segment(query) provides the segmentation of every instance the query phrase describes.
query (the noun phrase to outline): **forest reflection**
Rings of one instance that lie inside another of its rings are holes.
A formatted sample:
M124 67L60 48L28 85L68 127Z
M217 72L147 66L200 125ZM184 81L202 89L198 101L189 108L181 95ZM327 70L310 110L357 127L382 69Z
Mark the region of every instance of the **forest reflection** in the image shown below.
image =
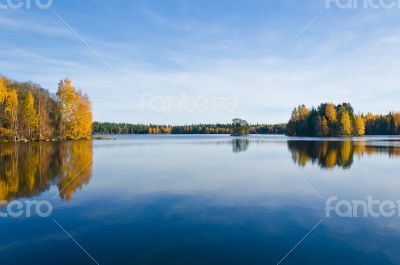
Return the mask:
M400 146L384 145L370 145L363 141L356 142L348 140L350 141L288 141L288 147L291 152L293 161L299 166L303 167L310 163L319 165L322 168L330 169L331 168L340 167L344 169L349 169L352 165L354 161L354 156L361 157L365 155L382 154L387 154L389 157L400 156Z
M36 196L54 186L58 188L60 198L67 201L71 200L74 193L90 181L92 174L93 158L92 141L82 140L81 141L57 142L5 143L0 144L0 204L15 199ZM297 165L304 167L309 163L316 164L323 168L331 168L340 167L346 169L351 167L355 157L376 154L385 154L391 157L400 157L400 146L394 146L390 144L373 144L369 142L356 142L350 141L288 141L287 145L293 160ZM229 141L203 142L202 144L222 145L231 144L233 153L238 153L248 151L250 145L254 144L258 145L269 144L264 141L251 139L233 139ZM139 142L134 145L144 144Z
M57 185L61 199L68 201L71 200L73 193L87 183L88 183L92 175L92 141L82 140L76 141L54 143L50 142L20 143L8 143L0 144L0 201L4 202L23 197L32 197L41 193L49 189L51 185Z

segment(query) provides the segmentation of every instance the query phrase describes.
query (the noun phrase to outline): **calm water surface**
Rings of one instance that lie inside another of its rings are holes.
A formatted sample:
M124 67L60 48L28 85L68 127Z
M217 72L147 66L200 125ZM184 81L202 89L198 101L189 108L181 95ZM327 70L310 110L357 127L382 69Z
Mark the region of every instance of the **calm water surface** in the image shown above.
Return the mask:
M331 196L349 200L364 199L369 196L382 200L400 200L400 137L372 137L348 139L336 139L288 138L281 136L234 138L227 136L201 136L123 136L118 140L82 141L62 143L38 143L0 144L0 196L2 211L13 200L49 200L55 208L48 218L38 217L0 218L0 264L97 264L53 221L55 220L100 264L278 264L336 264L400 264L400 217L389 218L344 218L336 216L325 217L325 199Z

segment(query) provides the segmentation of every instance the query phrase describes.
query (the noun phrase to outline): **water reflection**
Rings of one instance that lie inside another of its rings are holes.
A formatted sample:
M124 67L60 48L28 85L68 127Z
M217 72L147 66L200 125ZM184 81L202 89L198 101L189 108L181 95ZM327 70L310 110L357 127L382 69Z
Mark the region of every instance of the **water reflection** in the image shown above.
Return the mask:
M74 192L88 182L92 174L92 145L91 141L74 141L76 142L53 143L9 143L0 145L0 201L7 202L13 199L24 197L32 197L46 191L52 185L57 185L61 198L67 201L71 199Z
M354 156L361 157L365 155L382 154L386 154L390 157L396 156L400 156L400 147L389 145L373 145L367 142L361 141L349 141L288 141L288 147L291 152L293 161L298 165L302 167L306 166L309 162L318 165L322 168L329 168L340 167L344 169L349 169L352 165L354 161Z
M76 141L59 143L48 142L34 143L6 143L0 144L0 202L4 203L17 198L38 196L52 186L57 187L61 199L68 201L72 199L72 195L90 181L92 174L92 141ZM400 156L400 147L393 142L377 141L297 141L281 139L268 141L251 138L227 138L221 139L213 138L207 141L199 139L188 141L171 140L167 141L152 141L148 140L127 142L118 141L106 148L115 148L120 145L127 149L133 146L152 145L150 146L166 145L172 141L176 145L192 145L200 145L212 145L216 147L223 145L227 146L231 145L233 153L249 152L249 146L258 147L253 151L264 150L264 146L272 143L283 146L287 145L293 160L298 165L303 167L310 163L328 169L337 167L348 169L353 165L356 157L361 157L365 155L384 154L390 157ZM97 142L97 146L104 148L103 142Z
M232 151L235 153L243 152L247 151L248 147L249 147L250 141L249 139L234 139L232 142Z
M361 157L371 155L361 167L354 167L345 174L340 170L325 171L317 167L305 171L307 179L325 196L337 196L341 199L363 199L370 195L379 200L398 200L399 178L393 173L398 171L398 161L388 157L400 155L399 143L367 139L363 142L339 141L290 141L284 137L272 137L265 139L258 137L237 138L208 136L185 136L174 137L133 136L127 140L59 143L0 144L0 168L1 198L8 200L23 196L35 196L52 186L59 190L64 200L74 200L73 206L63 202L55 203L55 210L51 216L88 247L100 264L275 264L325 216L325 202L317 196L285 166L279 160L278 154L286 160L292 155L300 166L313 162L324 167L349 167ZM400 238L400 222L398 218L341 218L332 216L321 223L297 251L285 259L284 264L339 264L345 260L349 264L400 264L398 245ZM84 264L92 261L77 249L68 236L47 218L32 218L28 220L5 218L0 221L0 253L2 264ZM92 147L97 156L92 171ZM92 185L77 193L90 180Z

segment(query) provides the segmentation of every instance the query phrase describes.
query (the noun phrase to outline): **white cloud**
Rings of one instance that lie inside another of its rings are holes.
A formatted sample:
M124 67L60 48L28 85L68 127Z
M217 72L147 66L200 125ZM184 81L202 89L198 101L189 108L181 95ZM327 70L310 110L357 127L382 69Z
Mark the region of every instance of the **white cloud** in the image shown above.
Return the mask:
M285 54L275 62L269 70L242 95L241 94L266 67L279 52L267 42L264 50L253 50L249 47L237 50L238 46L232 39L222 37L219 41L195 43L188 42L185 49L174 49L185 45L184 39L177 39L175 44L165 50L168 65L161 68L157 61L149 60L142 52L152 53L144 47L118 40L101 41L95 36L85 35L85 39L94 50L106 61L128 86L128 88L77 40L73 49L69 52L76 56L60 55L58 49L36 50L30 47L11 48L5 43L4 48L0 53L0 68L5 69L3 73L19 80L33 80L54 91L60 78L67 76L73 79L74 85L90 95L94 106L95 119L102 120L156 123L227 122L234 116L239 116L254 122L285 122L289 117L291 109L299 104L316 105L322 102L330 101L338 103L348 101L352 103L357 111L383 113L392 110L399 104L397 88L400 83L400 78L397 72L400 66L399 57L399 38L395 30L377 28L366 34L351 27L344 22L338 26L332 25L327 29L329 33L320 34L318 26L306 34ZM157 96L171 96L190 95L210 98L218 96L236 97L240 104L235 112L218 112L208 111L196 113L171 112L165 113L147 111L142 113L138 107L140 97L144 92ZM284 34L280 31L260 29L274 45L278 42L283 43ZM13 28L27 30L27 21L4 20L0 19L0 25L11 24ZM39 34L57 34L64 31L55 26L50 32L42 31L37 25L34 30ZM222 51L215 57L215 51ZM160 54L158 49L153 53Z

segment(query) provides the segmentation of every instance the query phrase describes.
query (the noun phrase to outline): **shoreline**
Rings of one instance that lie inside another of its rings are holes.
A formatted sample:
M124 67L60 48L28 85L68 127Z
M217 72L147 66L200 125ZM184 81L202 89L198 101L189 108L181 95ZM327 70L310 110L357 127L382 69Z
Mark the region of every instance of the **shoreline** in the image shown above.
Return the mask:
M400 135L374 135L352 136L291 136L283 134L256 134L242 135L220 134L123 134L119 134L112 135L108 134L100 135L91 136L86 138L76 139L57 139L35 140L28 140L26 139L16 140L0 139L0 143L21 143L44 142L68 142L72 141L93 140L117 140L117 137L122 135L143 136L151 136L184 135L191 135L195 136L204 135L210 136L215 135L223 135L228 136L234 138L238 137L243 138L254 136L265 136L269 135L284 136L289 139L300 139L321 140L344 139L364 138L373 137L382 137L386 138L391 137L400 137ZM400 141L400 139L383 139L380 141L386 141L395 142Z
M22 143L41 142L66 142L73 141L92 140L114 140L115 138L116 137L97 136L92 136L88 137L79 139L53 139L35 140L30 140L24 139L18 140L0 139L0 143Z

